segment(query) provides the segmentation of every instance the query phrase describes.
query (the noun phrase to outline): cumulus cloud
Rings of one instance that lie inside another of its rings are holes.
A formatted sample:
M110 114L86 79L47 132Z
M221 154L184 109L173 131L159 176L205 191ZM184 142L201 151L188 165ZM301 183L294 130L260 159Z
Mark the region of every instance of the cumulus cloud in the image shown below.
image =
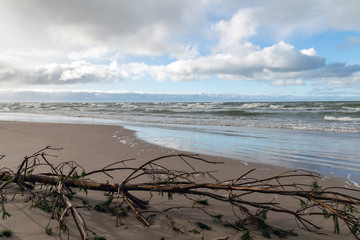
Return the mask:
M216 75L218 78L230 80L256 80L273 79L277 77L283 77L287 75L291 78L294 74L324 67L325 63L325 59L318 56L310 56L294 49L294 46L281 42L270 47L256 50L243 55L218 53L213 55L187 60L181 60L175 61L167 65L162 65L152 66L144 64L128 64L122 66L122 73L127 77L136 77L147 74L159 81L171 80L174 81L185 81L194 80L207 76Z
M156 56L167 53L167 45L173 44L170 38L176 31L191 27L187 22L199 18L195 15L185 15L189 20L184 21L184 16L191 8L195 8L201 17L201 4L190 4L190 0L171 2L164 0L145 1L139 0L128 0L120 1L112 0L101 2L95 0L63 1L51 1L33 0L35 1L18 3L11 1L0 1L0 14L3 19L0 23L0 27L3 31L0 48L11 48L15 46L38 48L60 48L67 51L73 48L104 46L133 54L140 54Z
M301 85L308 79L316 79L337 84L350 84L359 81L359 65L342 63L327 63L326 58L318 55L315 48L299 49L285 40L290 35L309 35L330 30L353 31L360 31L359 0L321 0L317 1L303 0L284 1L280 0L268 1L254 0L250 2L231 0L225 2L213 0L195 1L187 0L179 1L157 0L150 1L138 0L110 1L100 2L96 0L60 1L46 1L38 0L21 2L6 0L0 2L0 28L3 34L0 40L0 82L22 82L28 84L68 84L107 81L115 81L126 78L137 79L147 77L160 81L191 81L212 78L237 81L244 80L262 81L267 80L275 86L294 85ZM261 46L254 41L254 37L270 37L268 46ZM354 37L348 40L357 45L358 39ZM138 61L142 57L146 59Z
M335 85L351 85L355 84L360 83L360 65L358 64L350 64L342 63L336 62L338 63L330 63L325 66L325 67L309 73L306 77L319 80L320 81L329 83Z
M228 21L222 20L216 24L212 26L212 30L217 34L219 38L219 44L215 47L215 51L229 52L236 51L240 48L239 43L245 42L249 37L256 34L257 25L255 17L256 13L254 9L247 8L241 9Z
M53 85L83 83L92 82L115 81L120 79L117 64L114 62L107 65L101 64L103 65L92 64L85 61L77 61L67 64L60 64L54 63L42 66L36 69L9 69L5 71L0 71L0 82L20 82L25 84L40 85L46 85L51 84Z
M264 17L259 17L264 9L257 8L247 8L241 9L237 12L228 20L222 20L214 24L211 29L218 38L218 42L212 49L211 54L187 60L178 60L165 65L126 64L121 67L124 76L136 78L148 75L159 81L164 81L168 80L177 81L189 81L207 78L214 76L220 79L231 80L273 80L272 85L276 86L303 85L304 81L300 78L307 79L313 79L324 80L328 79L330 83L341 82L345 84L358 81L357 76L360 70L358 65L352 65L341 63L327 63L324 57L318 56L317 51L313 48L296 50L293 45L282 41L267 47L261 47L249 42L249 38L257 33L257 31ZM342 81L335 78L345 78L346 76L347 80ZM301 2L294 1L300 5L303 6Z
M176 36L181 35L187 30L191 36L192 26L196 28L197 19L202 18L202 2L196 3L189 0L170 2L166 0L156 0L152 1L132 0L119 1L113 0L101 2L95 0L63 1L45 1L39 0L17 3L5 0L0 2L0 27L2 34L0 41L0 81L11 81L31 83L49 83L60 84L94 80L101 81L101 77L115 79L111 73L115 71L107 66L107 62L122 61L128 57L135 56L155 57L162 56L168 56L172 59L190 59L198 56L197 43L193 44L178 42ZM50 65L56 65L58 69L49 75L48 70ZM91 69L100 71L99 73L91 72ZM105 68L108 74L103 74ZM80 64L85 62L90 65Z
M348 77L359 72L360 72L360 65L358 64L349 64L343 63L337 62L339 63L332 63L328 64L320 71L319 76L323 77L324 78L337 78Z
M295 47L282 41L268 47L261 48L247 41L249 37L256 33L256 24L252 24L257 9L241 9L228 21L222 20L213 25L212 29L218 37L218 42L210 55L186 60L178 60L166 65L162 65L130 64L126 64L122 66L122 70L123 76L137 78L140 76L149 75L159 81L171 80L174 81L184 81L195 80L203 78L209 78L212 74L221 79L234 80L256 80L273 79L277 77L293 77L300 72L308 71L321 68L325 66L325 59L317 55L316 51L312 48L298 51Z
M279 0L267 1L255 0L253 4L256 6L261 6L255 19L257 22L265 32L270 33L273 38L282 39L294 34L308 35L321 33L329 30L352 31L360 31L360 17L357 10L360 6L360 2L356 0L343 1L341 0L319 0L315 2L310 0L301 0L285 1Z
M304 49L300 50L301 53L308 56L316 56L317 54L316 50L314 48L310 48L308 49Z

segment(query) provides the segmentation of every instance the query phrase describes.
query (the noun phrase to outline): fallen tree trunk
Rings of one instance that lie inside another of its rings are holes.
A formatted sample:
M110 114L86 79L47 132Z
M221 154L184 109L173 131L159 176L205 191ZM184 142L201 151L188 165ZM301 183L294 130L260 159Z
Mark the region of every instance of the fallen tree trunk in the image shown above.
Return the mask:
M246 187L229 184L199 183L200 184L193 183L189 184L173 182L171 186L163 185L156 183L124 184L126 185L116 184L102 183L85 180L73 179L64 179L60 182L68 187L77 188L84 188L90 190L101 191L113 193L118 192L120 187L120 192L139 191L181 193L191 193L192 190L204 189L234 191L249 192L267 194L274 194L301 197L307 199L313 199L325 201L335 201L342 204L351 204L360 205L360 199L343 193L332 191L320 191L322 192L311 190L306 191L304 190L291 191L280 189L270 189L255 187ZM20 181L54 185L58 185L60 181L59 178L54 176L50 176L38 174L33 174L20 179L22 180ZM0 177L1 181L10 181L18 183L20 177L15 174L7 172L3 172ZM202 195L199 191L196 195ZM354 191L360 192L360 191L354 189ZM208 196L212 195L206 194Z
M58 218L60 228L66 227L65 222L66 212L70 210L82 239L89 239L88 231L84 219L66 195L70 194L75 195L71 188L99 191L115 194L118 196L116 211L117 220L119 213L119 197L123 200L146 227L151 225L138 208L143 209L147 207L148 202L138 198L131 193L136 191L168 193L169 200L175 194L207 197L222 202L227 202L230 206L239 210L243 217L235 216L241 224L232 224L233 227L239 230L246 230L245 223L255 224L263 233L265 237L270 237L270 232L280 236L285 237L294 233L271 226L265 222L267 211L279 212L294 216L304 229L310 230L319 227L303 217L310 215L321 215L327 217L331 216L334 220L334 230L339 232L337 219L342 220L349 229L355 239L360 239L360 219L356 215L356 207L360 207L359 190L343 188L321 188L317 183L318 174L304 171L291 171L272 177L264 179L246 178L252 170L243 174L238 178L222 182L217 179L209 172L196 171L189 161L200 161L210 164L219 164L219 162L210 162L195 155L175 155L163 156L149 161L136 168L127 168L124 164L132 159L119 161L102 169L86 173L85 169L74 162L65 162L54 167L48 160L48 151L60 150L52 147L47 147L23 160L16 172L6 168L0 171L1 191L10 183L16 183L22 190L26 189L33 195L30 185L42 184L56 186L56 194L52 203L54 205L52 216L56 215L55 210L56 205L63 210ZM288 209L273 201L257 202L245 200L245 196L250 194L275 195L293 198L301 203L300 207L295 209ZM94 174L103 173L111 177L108 173L125 170L132 171L120 184L92 182L88 177ZM189 171L168 169L158 162L171 157L184 161L193 171ZM295 183L287 183L294 177L310 178L314 179L313 184ZM196 182L193 177L200 173L209 177L214 182ZM49 167L49 172L44 174L34 173L40 165ZM151 181L143 183L131 183L144 176L150 177ZM171 224L174 229L178 229L172 220ZM251 211L246 206L250 206L256 210ZM226 195L218 193L217 191L226 192ZM122 164L122 167L115 167L116 164ZM53 191L46 194L54 194ZM80 168L81 173L77 173Z

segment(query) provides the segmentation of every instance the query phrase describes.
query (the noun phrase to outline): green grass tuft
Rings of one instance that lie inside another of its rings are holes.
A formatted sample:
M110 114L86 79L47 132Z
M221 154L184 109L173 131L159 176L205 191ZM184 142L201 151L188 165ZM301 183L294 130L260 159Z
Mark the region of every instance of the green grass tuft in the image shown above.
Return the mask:
M203 205L209 205L208 200L209 199L205 199L203 200L196 200L196 203Z
M200 222L196 222L196 225L201 229L206 230L210 230L208 231L212 230L212 227L209 226L205 224Z
M106 240L106 238L102 236L95 236L94 235L93 240Z
M0 232L0 237L4 237L3 236L8 238L12 236L12 231L8 229L5 229Z
M48 236L51 236L52 234L52 229L51 228L47 228L46 227L45 232Z

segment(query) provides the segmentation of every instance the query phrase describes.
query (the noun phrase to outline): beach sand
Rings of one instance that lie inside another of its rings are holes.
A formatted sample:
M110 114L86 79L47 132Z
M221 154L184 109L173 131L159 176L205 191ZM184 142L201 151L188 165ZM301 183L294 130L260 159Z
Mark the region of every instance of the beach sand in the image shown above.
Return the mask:
M54 165L64 161L75 161L88 171L100 169L107 165L120 160L131 158L137 158L132 164L138 166L147 161L164 155L181 153L180 151L168 149L147 143L136 138L135 133L118 126L69 124L37 123L13 122L0 122L0 153L7 156L0 161L1 167L7 167L15 170L26 155L30 155L46 146L50 145L64 149L56 153L58 157L51 157L50 159ZM116 239L199 239L216 239L222 237L229 237L229 239L240 239L243 233L230 228L225 228L219 223L213 221L199 211L190 208L181 210L181 215L177 210L169 213L179 227L183 229L185 233L178 233L172 230L167 223L165 217L159 214L153 218L152 226L146 227L141 224L132 213L122 220L123 225L115 227L115 217L108 214L96 212L93 208L89 211L84 209L79 210L84 217L88 228L95 232L99 236L105 236L107 240ZM0 220L0 230L7 228L13 231L13 239L59 239L57 233L56 222L52 221L53 236L45 235L45 228L49 221L49 215L36 208L29 209L30 203L24 201L25 197L18 195L12 202L11 197L6 205L8 211L12 216L5 220ZM262 178L276 175L289 169L261 164L253 163L248 159L229 159L221 157L207 156L200 156L211 161L221 161L226 164L210 165L195 163L193 165L203 171L216 171L216 177L223 180L239 177L251 169L256 168L251 174L254 178ZM290 239L353 239L347 228L341 225L341 235L333 235L332 219L325 220L321 217L311 218L324 229L320 231L329 235L323 235L306 232L298 227L293 217L280 214L269 213L270 223L276 226L287 229L294 229L300 236L287 238ZM155 194L150 203L150 210L160 210L173 206L191 207L193 202L185 198L176 196L170 202L166 196L162 197ZM235 222L230 205L209 200L209 208L215 213L221 213L230 222ZM318 184L325 186L344 186L355 187L341 179L324 177ZM187 220L195 222L202 222L212 227L212 231L206 231L204 235L188 232L196 227ZM108 181L118 183L127 176L128 172L114 174L114 180L109 179L106 175L102 174L94 177L95 180L103 182ZM92 205L98 200L105 200L103 193L90 191L87 197ZM170 159L164 164L173 168L191 170L182 162ZM70 239L79 239L79 235L75 226L71 230ZM275 200L282 202L286 205L299 204L299 201L278 200L275 195ZM250 232L254 239L263 239L260 233L254 230ZM137 196L146 198L147 194L141 193L136 193ZM258 195L253 198L266 198ZM278 239L274 235L272 239Z

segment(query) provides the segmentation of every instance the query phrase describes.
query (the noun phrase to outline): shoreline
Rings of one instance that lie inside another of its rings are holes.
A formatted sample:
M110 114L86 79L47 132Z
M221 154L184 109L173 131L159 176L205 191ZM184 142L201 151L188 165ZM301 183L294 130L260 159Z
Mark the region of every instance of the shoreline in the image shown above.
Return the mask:
M172 154L184 153L181 151L157 146L136 138L134 131L128 130L120 126L108 125L57 123L44 123L0 121L0 153L7 156L0 161L1 167L5 166L14 169L23 159L25 155L29 155L49 145L65 148L58 153L59 157L50 159L56 163L67 161L75 161L81 165L86 166L87 171L99 169L116 161L131 158L136 158L135 164L139 164L157 157ZM102 214L93 210L84 213L89 227L94 228L99 235L104 235L108 240L121 238L126 239L160 239L161 237L179 239L196 239L201 237L188 233L183 235L176 233L166 225L164 221L160 219L156 220L153 226L146 228L137 222L135 217L131 216L125 219L125 225L118 228L115 227L114 219L106 214ZM29 210L26 203L17 201L9 203L12 217L1 222L1 226L11 229L14 233L13 239L36 239L40 236L45 239L58 239L58 236L49 237L45 235L44 228L48 221L48 217L37 209ZM246 162L243 158L239 160L214 156L200 155L206 159L213 161L224 161L226 164L208 166L208 170L217 171L216 176L224 180L238 177L251 169L256 168L252 176L258 178L276 175L290 169L265 164ZM284 216L273 216L275 224L282 226L295 228L300 237L292 237L287 239L300 239L305 236L314 239L336 239L340 237L346 239L352 239L347 229L342 226L340 235L333 235L331 228L332 221L320 222L321 226L327 229L330 235L325 236L307 232L296 228L295 219ZM205 239L211 239L228 235L233 239L238 239L241 235L235 231L217 227L205 235ZM342 186L356 187L344 179L323 177L320 184ZM152 204L155 208L162 206L168 206L173 203L164 198L157 197ZM103 199L102 194L92 192L89 196L93 199ZM231 215L231 210L222 210L223 206L214 205L213 208ZM105 181L109 179L102 174L95 179L99 181ZM177 204L185 204L188 200L173 200ZM115 182L120 181L125 176L115 176ZM168 162L172 166L177 166L177 162ZM254 239L262 239L254 232ZM24 224L17 224L21 218ZM74 232L75 240L78 235Z
M93 162L99 163L99 159L104 160L100 156L105 153L109 156L108 160L102 161L104 165L123 159L136 158L140 161L148 160L168 154L175 154L179 153L192 154L198 154L206 158L210 158L215 161L222 159L222 161L239 164L248 168L258 168L267 170L274 169L274 172L285 171L289 170L289 168L263 163L249 162L243 159L233 158L207 154L201 154L189 151L184 151L153 144L141 139L137 138L136 131L131 130L119 125L71 123L51 123L39 122L5 121L0 121L0 154L7 155L4 159L6 164L12 162L16 159L20 162L25 155L29 155L49 145L62 148L61 154L61 158L70 158L69 160L79 159L81 163L87 163L83 160L94 156ZM89 148L91 151L83 150L88 146L95 146L100 143L102 148L93 149ZM6 153L6 149L11 149L16 143L19 147L16 149L11 150ZM81 136L79 133L92 136ZM122 155L119 159L117 154ZM71 135L66 136L67 132ZM74 153L73 157L69 156ZM81 154L84 154L81 158Z
M174 125L170 124L129 122L125 120L80 117L78 116L65 116L45 115L21 114L13 119L6 115L3 121L56 123L108 125L121 126L136 131L136 136L144 141L167 148L172 148L180 150L215 156L220 156L232 159L245 159L249 162L265 163L273 166L277 166L314 171L326 176L343 178L360 186L360 163L358 157L360 153L358 146L360 142L357 133L349 133L326 131L312 131L293 129L257 127L248 127L193 125Z
M60 158L68 158L72 160L78 159L80 162L85 164L84 159L92 159L92 163L97 163L93 166L100 167L123 159L136 158L139 162L170 154L176 154L180 153L200 155L205 158L209 158L213 161L223 161L227 164L235 164L243 167L248 170L253 168L267 172L271 175L296 169L296 168L287 167L253 161L231 157L227 157L211 154L200 153L193 151L178 150L174 148L170 148L148 142L137 137L136 132L120 125L89 123L61 123L10 121L0 121L0 153L7 156L2 160L3 164L14 163L15 158L20 162L25 155L29 155L49 145L62 148L61 154ZM346 186L360 188L359 184L344 178L326 175L318 173L326 179L337 179L336 182L343 182ZM24 131L20 135L26 137L23 141L15 139L20 136L12 136L10 140L5 136L1 134L7 128L13 133ZM20 145L20 151L13 149L10 153L10 155L2 150L9 149L16 144ZM103 162L102 154L106 154L109 158ZM72 135L68 139L67 130ZM54 136L59 133L60 139ZM20 131L15 129L15 127L20 127ZM233 177L237 177L236 171L233 175ZM96 144L101 144L100 149ZM230 167L225 170L232 170ZM62 129L67 128L66 132ZM40 135L35 133L39 131Z

